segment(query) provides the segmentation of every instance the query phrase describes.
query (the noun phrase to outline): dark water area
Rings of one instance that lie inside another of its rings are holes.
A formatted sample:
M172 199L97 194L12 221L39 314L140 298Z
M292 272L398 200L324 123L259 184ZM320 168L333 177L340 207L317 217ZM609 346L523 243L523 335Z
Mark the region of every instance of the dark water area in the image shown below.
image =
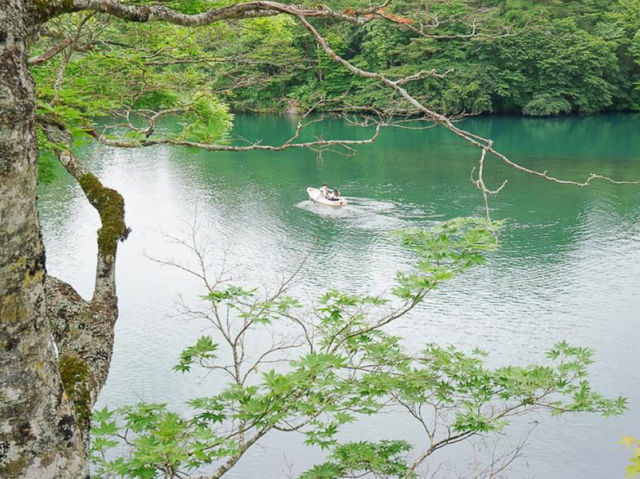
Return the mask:
M176 148L118 150L96 145L85 146L81 153L103 181L123 194L132 235L121 247L117 275L120 310L112 368L98 405L116 406L141 400L166 402L181 410L187 398L216 391L216 382L202 374L182 375L171 370L182 350L207 330L205 324L175 316L179 294L186 303L197 304L203 291L196 280L149 258L187 261L185 252L174 239L189 236L194 221L210 252L213 270L230 264L242 279L257 285L271 285L309 256L295 292L303 298L316 298L330 286L359 292L382 293L391 289L394 272L410 264L411 258L389 233L405 226L427 226L452 217L484 214L483 196L468 179L480 153L441 127L423 130L391 129L383 131L377 143L358 147L354 156L293 150L277 153L212 153ZM592 415L537 416L518 421L483 446L492 451L493 439L500 439L496 450L507 450L532 431L523 454L506 478L597 479L623 477L628 452L617 443L622 436L640 434L640 185L614 185L597 180L587 188L557 184L514 171L493 158L486 159L486 182L492 189L509 180L503 191L490 201L492 218L507 220L500 237L501 247L486 264L442 286L417 310L390 327L412 348L428 342L454 344L466 351L479 346L490 354L488 361L492 366L544 361L544 352L561 339L596 350L591 371L594 388L610 396L628 396L630 409L624 416L607 419ZM640 179L640 114L619 114L580 118L528 119L513 117L484 117L464 120L463 127L494 140L496 148L524 166L561 178L584 181L592 172L622 180ZM76 286L85 297L91 294L99 219L73 181L61 174L54 184L41 188L40 207L49 272ZM301 435L269 434L227 476L234 478L278 478L301 472L322 459L323 453L305 446ZM426 442L410 419L392 413L351 425L341 433L348 439L404 438L419 446ZM286 140L295 128L295 121L282 116L237 116L233 135L274 144ZM350 202L341 210L319 206L307 200L305 188L326 183L337 186ZM370 134L336 119L313 125L306 137L365 138ZM433 458L451 478L473 461L473 449L461 447ZM331 284L318 272L331 272Z

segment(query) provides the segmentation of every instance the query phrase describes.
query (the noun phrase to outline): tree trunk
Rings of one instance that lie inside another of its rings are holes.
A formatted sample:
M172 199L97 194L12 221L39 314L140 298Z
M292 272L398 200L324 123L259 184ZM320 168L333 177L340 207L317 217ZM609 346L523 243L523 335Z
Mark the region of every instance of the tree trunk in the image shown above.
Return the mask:
M91 410L106 380L113 349L115 323L118 317L118 310L115 279L116 256L118 243L126 238L129 232L124 222L124 200L118 192L102 185L98 178L76 160L71 150L71 134L60 125L40 122L40 126L51 142L68 148L58 150L57 154L60 161L79 184L88 200L100 214L101 226L97 236L98 249L94 293L89 301L83 300L70 285L47 274L46 283L47 316L59 353L59 370L65 391L74 403L77 423L84 442L88 446Z
M85 449L78 429L74 407L63 387L58 368L58 357L46 315L45 288L45 258L36 208L36 168L37 146L34 115L35 102L34 87L27 65L27 2L23 0L3 0L0 4L0 478L80 478L88 475Z

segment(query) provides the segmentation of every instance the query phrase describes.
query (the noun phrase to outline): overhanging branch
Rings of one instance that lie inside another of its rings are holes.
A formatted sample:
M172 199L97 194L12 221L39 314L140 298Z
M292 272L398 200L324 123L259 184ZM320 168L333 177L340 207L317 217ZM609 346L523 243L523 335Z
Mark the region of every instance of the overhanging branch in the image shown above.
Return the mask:
M35 8L34 20L41 22L61 14L82 11L93 11L108 14L131 22L164 22L187 27L196 27L208 25L222 20L243 19L270 16L281 14L295 15L299 14L311 18L333 18L357 24L363 24L372 20L373 16L355 15L334 11L324 5L313 8L308 8L268 1L258 1L242 3L214 9L197 14L185 14L163 5L145 5L125 4L116 0L78 0L66 1L59 0L50 2L47 7Z
M378 138L382 127L388 125L387 121L381 118L375 119L369 117L358 125L366 128L375 125L374 131L369 137L361 140L349 139L330 139L318 138L309 141L297 142L303 130L311 124L319 122L322 118L304 121L311 110L299 120L294 132L290 138L278 145L271 145L254 142L247 145L227 145L213 142L209 143L177 138L161 137L154 137L150 135L154 130L155 120L166 115L160 112L151 115L153 122L146 128L134 128L134 131L144 134L145 138L135 140L111 137L92 129L86 129L87 133L99 142L109 146L124 148L135 148L161 145L182 146L201 149L208 151L244 152L249 151L283 151L289 149L307 149L315 152L340 151L349 153L353 152L353 146L362 145L372 143ZM177 114L178 110L172 110L169 114Z

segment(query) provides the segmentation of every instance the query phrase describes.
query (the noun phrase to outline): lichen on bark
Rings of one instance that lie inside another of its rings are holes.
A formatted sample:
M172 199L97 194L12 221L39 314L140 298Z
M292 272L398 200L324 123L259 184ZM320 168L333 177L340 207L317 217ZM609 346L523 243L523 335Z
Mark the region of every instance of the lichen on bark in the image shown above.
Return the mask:
M39 24L44 22L49 19L66 12L72 12L77 9L74 4L74 0L31 0L29 7L30 20L32 24Z
M45 278L45 258L36 206L36 181L37 143L35 128L35 95L33 81L29 73L27 40L32 20L29 14L32 3L25 0L0 1L0 129L0 325L0 441L2 453L0 460L0 477L9 479L18 478L61 479L85 477L88 471L85 447L77 430L73 405L63 392L50 325L46 317Z

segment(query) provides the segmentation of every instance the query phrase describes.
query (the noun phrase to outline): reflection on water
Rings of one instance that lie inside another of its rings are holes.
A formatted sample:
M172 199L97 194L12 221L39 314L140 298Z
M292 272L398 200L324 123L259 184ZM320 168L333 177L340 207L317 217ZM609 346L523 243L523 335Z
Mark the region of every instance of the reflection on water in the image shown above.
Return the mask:
M482 212L482 199L469 180L469 172L477 160L477 153L440 128L424 131L392 130L384 132L377 144L361 148L353 159L327 155L321 164L310 152L215 154L160 147L127 151L90 146L83 151L102 180L125 196L127 221L134 231L120 250L117 275L120 311L112 369L98 405L126 404L141 399L167 402L180 409L185 399L215 391L215 382L197 374L181 375L171 371L181 350L206 330L206 325L175 317L177 295L197 305L202 288L196 279L151 261L149 257L188 261L185 251L167 236L189 236L194 222L208 250L213 270L228 264L237 279L269 286L309 257L295 292L304 298L316 298L329 287L375 293L389 292L395 271L410 265L411 257L388 233L405 226L427 226L442 219ZM487 181L492 185L510 179L508 187L492 202L493 216L509 219L501 235L501 248L485 267L475 269L437 290L419 309L393 327L413 347L433 341L469 349L479 346L490 352L492 365L538 361L555 341L565 339L597 350L593 371L595 387L609 395L628 395L630 410L624 417L607 420L590 416L542 417L521 462L509 477L602 479L622 476L627 452L616 443L621 435L640 435L640 373L636 365L640 326L640 187L596 184L586 189L566 187L519 175L488 159ZM495 139L497 147L528 165L565 178L582 178L595 171L621 178L638 178L640 169L640 135L636 135L637 114L553 120L471 119L467 125ZM49 271L76 286L83 296L91 295L98 217L72 181L62 175L55 184L42 189L40 207ZM274 433L242 460L228 477L283 477L289 462L296 464L295 472L321 459L322 453L304 446L300 436ZM350 426L342 433L349 438L405 438L419 444L422 434L403 416L390 414ZM238 134L249 139L285 139L294 126L286 119L254 116L238 118ZM339 209L308 202L306 187L327 182L347 194L348 205ZM324 137L344 137L356 132L333 120L312 133ZM524 436L530 427L526 422L514 424L506 441ZM469 450L456 450L448 457L458 466Z

